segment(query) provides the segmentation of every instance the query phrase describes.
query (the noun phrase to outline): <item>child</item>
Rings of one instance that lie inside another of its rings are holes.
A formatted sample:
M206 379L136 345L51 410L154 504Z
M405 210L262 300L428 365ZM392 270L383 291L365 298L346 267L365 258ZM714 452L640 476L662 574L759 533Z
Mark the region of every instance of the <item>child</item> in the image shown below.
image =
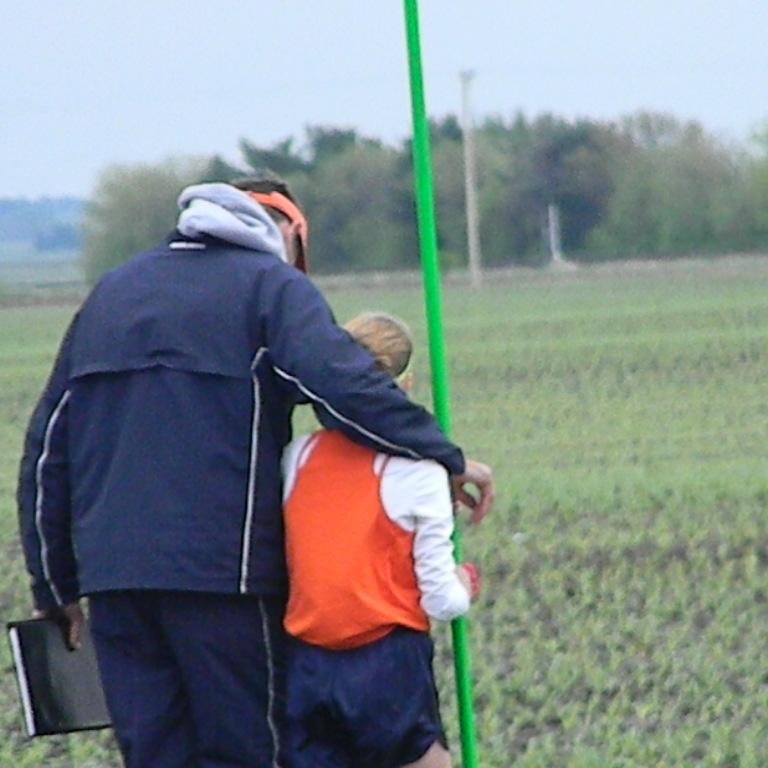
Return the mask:
M472 565L455 566L451 541L453 510L446 470L436 463L388 456L357 445L337 431L324 430L292 441L284 454L284 509L290 594L284 628L293 637L288 674L288 714L293 768L442 768L450 766L434 682L428 617L448 621L466 612L479 590L477 571ZM413 384L409 366L413 346L406 325L389 315L368 313L353 319L345 328L407 392Z

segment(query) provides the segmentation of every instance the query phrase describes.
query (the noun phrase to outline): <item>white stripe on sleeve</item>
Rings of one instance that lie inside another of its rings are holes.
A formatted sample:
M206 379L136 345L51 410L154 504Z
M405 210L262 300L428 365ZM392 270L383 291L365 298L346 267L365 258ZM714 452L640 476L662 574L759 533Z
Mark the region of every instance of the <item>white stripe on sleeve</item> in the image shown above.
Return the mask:
M293 383L304 394L315 402L320 404L339 421L351 427L370 440L384 447L407 455L417 460L423 458L420 454L406 447L395 444L376 434L343 415L335 409L324 399L309 389L296 377L273 365L274 371L282 378Z
M50 454L52 435L60 416L70 397L70 390L66 390L49 418L44 435L43 449L36 465L36 486L35 523L41 547L41 561L44 577L58 605L62 605L62 598L52 579L48 559L48 546L44 534L42 521L45 501L45 491L43 483L43 474Z

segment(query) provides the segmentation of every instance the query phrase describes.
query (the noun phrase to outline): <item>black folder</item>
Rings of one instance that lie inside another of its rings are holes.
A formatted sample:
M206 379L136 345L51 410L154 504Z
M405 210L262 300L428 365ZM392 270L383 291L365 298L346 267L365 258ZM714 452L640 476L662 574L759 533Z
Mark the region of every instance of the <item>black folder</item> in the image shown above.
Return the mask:
M66 644L62 625L51 619L32 619L24 621L11 622L7 626L28 736L38 736L110 727L111 723L105 702L95 654L87 625L83 632L81 649L71 652Z

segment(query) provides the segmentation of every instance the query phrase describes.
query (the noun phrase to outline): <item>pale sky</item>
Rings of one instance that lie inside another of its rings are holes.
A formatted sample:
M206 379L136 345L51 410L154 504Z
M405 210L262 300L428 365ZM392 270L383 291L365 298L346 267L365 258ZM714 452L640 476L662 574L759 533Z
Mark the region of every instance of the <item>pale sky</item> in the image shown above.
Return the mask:
M221 154L234 161L241 136L266 145L292 134L299 137L307 123L354 127L369 135L396 142L411 132L402 2L394 0L274 0L270 2L171 0L41 0L29 4L5 0L0 39L0 196L90 195L100 170L112 163L156 162L170 156ZM519 108L531 117L541 112L609 119L645 108L699 120L726 140L742 141L768 121L768 3L764 0L454 0L420 0L428 110L435 117L460 110L459 70L476 70L473 101L477 120L489 114L511 117Z

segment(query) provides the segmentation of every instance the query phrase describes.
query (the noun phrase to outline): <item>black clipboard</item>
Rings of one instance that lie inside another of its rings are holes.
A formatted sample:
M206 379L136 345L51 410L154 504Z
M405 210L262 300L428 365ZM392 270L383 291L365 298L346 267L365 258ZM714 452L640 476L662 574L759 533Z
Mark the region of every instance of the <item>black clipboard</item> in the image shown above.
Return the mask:
M27 733L31 737L111 727L111 722L105 701L95 653L87 625L83 628L81 649L70 651L66 644L61 624L53 619L42 618L7 623L7 628Z

